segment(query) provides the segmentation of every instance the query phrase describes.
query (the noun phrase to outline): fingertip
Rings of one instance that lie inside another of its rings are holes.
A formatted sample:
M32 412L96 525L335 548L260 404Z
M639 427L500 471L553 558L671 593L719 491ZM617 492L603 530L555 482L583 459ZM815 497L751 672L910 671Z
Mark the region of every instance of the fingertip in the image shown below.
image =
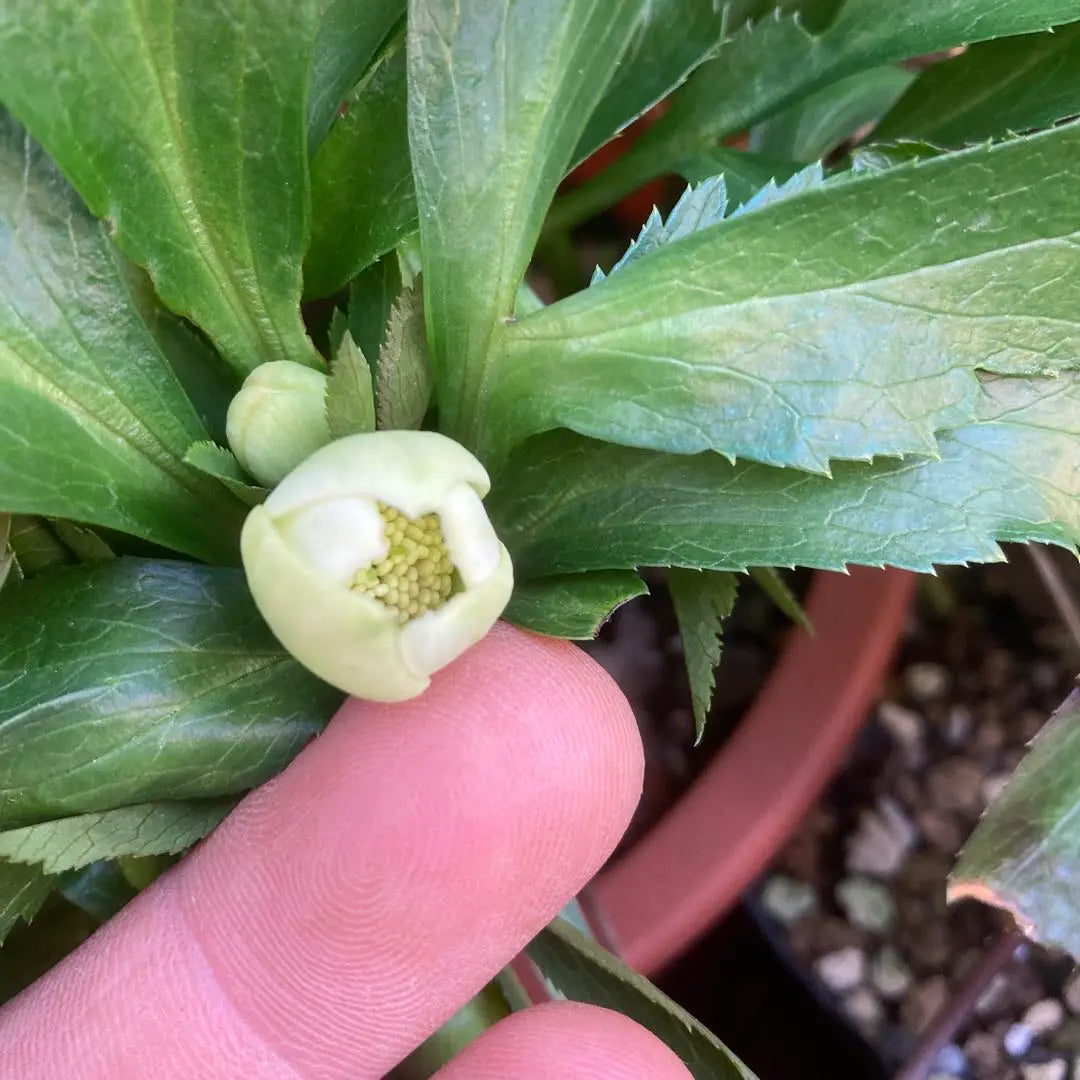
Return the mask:
M561 1080L688 1080L691 1074L673 1051L646 1029L621 1014L603 1008L571 1002L557 1002L537 1006L514 1014L491 1028L436 1074L435 1080Z

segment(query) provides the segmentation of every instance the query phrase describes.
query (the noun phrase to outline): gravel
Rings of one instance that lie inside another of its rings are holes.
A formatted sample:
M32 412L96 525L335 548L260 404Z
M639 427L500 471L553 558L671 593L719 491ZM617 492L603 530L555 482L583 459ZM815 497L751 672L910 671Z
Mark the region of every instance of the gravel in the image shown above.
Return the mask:
M968 900L948 908L944 899L946 879L957 853L988 803L1000 793L1033 735L1071 688L1073 669L1053 610L1037 603L1039 587L1016 567L982 567L959 578L945 577L954 604L945 619L924 608L915 620L880 704L839 777L776 860L763 895L763 907L780 924L794 961L833 994L837 1009L877 1049L887 1069L897 1070L923 1032L1007 925L1001 914ZM1067 959L1036 947L1023 948L991 983L934 1072L972 1080L1080 1080L1080 977Z

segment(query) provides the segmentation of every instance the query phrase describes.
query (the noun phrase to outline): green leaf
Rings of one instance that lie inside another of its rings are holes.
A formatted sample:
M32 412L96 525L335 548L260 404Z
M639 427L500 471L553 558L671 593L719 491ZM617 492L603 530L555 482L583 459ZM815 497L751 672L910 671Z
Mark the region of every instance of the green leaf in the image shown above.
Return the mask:
M714 687L715 671L721 656L723 623L733 609L740 581L735 573L673 568L667 574L667 582L681 636L695 722L696 741L700 741L708 718Z
M363 353L346 328L340 343L337 347L326 390L327 419L331 437L335 439L354 434L375 431L375 406L371 370Z
M954 900L969 896L998 906L1011 913L1023 930L1036 941L1080 955L1080 920L1075 899L1080 882L1080 837L1075 826L1076 810L1080 796L1080 693L1074 692L1045 725L1001 795L994 800L965 846L950 880L949 895Z
M828 85L856 73L959 45L1012 34L1023 34L1080 18L1075 0L1024 0L1014 3L979 0L909 0L900 8L890 0L846 0L831 21L807 21L804 13L764 13L722 43L708 63L702 64L671 99L669 109L612 168L574 196L577 206L560 220L565 225L581 220L646 182L719 143L724 137L746 129Z
M917 138L944 145L958 145L1043 127L1080 112L1080 81L1076 74L1080 61L1080 22L1043 33L1026 35L977 44L956 58L930 66L884 118L875 133L875 139Z
M122 807L102 812L78 815L0 832L0 857L14 863L35 865L49 875L80 868L99 860L131 855L138 856L176 853L186 849L209 833L235 805L235 798L210 800L151 803Z
M417 284L401 292L392 306L377 366L377 416L379 429L417 429L421 426L430 400L433 382L424 323L424 295Z
M528 947L528 956L539 969L544 980L558 996L612 1009L638 1022L667 1044L682 1060L695 1080L754 1080L753 1074L703 1025L648 981L561 919L551 924Z
M90 529L62 519L54 519L51 523L52 528L58 538L75 556L79 562L89 562L115 558L115 554L106 542Z
M0 954L0 1004L9 1001L85 941L97 927L98 921L86 913L62 901L54 894L35 917L31 925L18 926L3 944L3 950Z
M11 120L0 114L0 325L0 510L63 517L114 528L204 559L234 559L241 510L230 497L181 463L184 448L206 434L164 357L134 309L114 249L42 153Z
M727 147L721 146L700 154L680 164L676 171L690 183L697 183L717 175L723 175L731 206L737 206L749 200L752 195L771 181L781 184L803 167L797 162L776 160Z
M267 489L255 484L242 468L232 452L210 441L203 440L192 444L185 453L183 461L201 472L216 479L248 507L257 505L265 499L268 493Z
M855 147L851 155L851 170L853 174L872 174L899 167L909 166L938 157L944 152L941 148L919 140L900 140L891 142L872 143Z
M8 542L23 577L31 577L48 567L72 563L76 561L73 553L56 535L54 531L45 520L36 517L17 515L12 517Z
M641 0L562 0L558 3L460 4L453 0L409 0L408 59L410 144L419 210L429 339L438 380L440 428L467 446L476 447L483 427L484 385L497 325L510 316L548 205L570 161L590 115L636 29Z
M557 575L516 584L503 618L514 624L549 636L579 640L593 639L616 608L632 599L648 592L647 586L635 573L624 571L602 571L588 574Z
M347 94L358 82L392 28L404 15L406 0L319 0L320 14L313 49L307 99L307 132L309 153L313 154L326 136Z
M977 369L1012 374L1060 371L1080 364L1075 338L1065 330L1080 302L1080 268L1075 257L1080 211L1070 182L1080 156L1080 123L997 146L958 153L859 179L837 180L710 227L648 255L609 279L505 327L506 355L490 380L489 439L494 460L529 433L561 426L601 439L681 453L711 449L772 464L825 472L833 460L936 451L935 431L965 424L973 417L978 397Z
M893 104L914 80L915 72L891 65L856 73L827 86L755 127L750 133L749 150L773 158L810 162L819 160L861 128L878 120Z
M11 516L6 514L0 514L0 590L5 583L15 559L14 552L9 541L11 526Z
M27 866L0 860L0 944L20 921L28 923L34 918L51 891L54 883L52 879L35 866Z
M380 56L347 101L347 111L336 124L311 162L312 236L304 267L304 293L307 298L331 296L417 227L417 211L410 164L406 119L407 91L403 40L399 36Z
M609 274L619 270L663 246L723 220L727 205L727 191L723 176L715 176L687 188L664 221L655 206L638 237L610 270ZM598 267L593 275L592 284L602 280L607 276Z
M366 358L376 361L383 346L392 306L404 287L397 252L391 252L364 271L349 284L348 327L354 340Z
M109 860L94 863L80 869L60 875L57 879L58 890L65 900L101 921L109 919L137 895L137 891L122 873L115 861Z
M937 565L1002 559L997 541L1039 540L1072 548L1080 538L1080 376L1051 379L987 379L975 423L939 437L939 458L838 463L831 478L742 462L731 464L716 454L669 455L600 443L559 431L527 443L499 475L486 503L493 525L512 555L516 573L523 580L544 575L651 565L673 565L737 571L763 565L842 569L846 564L893 565L927 572Z
M0 824L9 828L62 816L95 812L147 801L215 797L239 793L277 773L322 726L342 697L307 673L282 650L256 612L241 571L185 563L122 559L49 571L5 593L0 638Z
M0 10L0 96L55 159L96 216L108 219L118 244L128 257L148 270L164 303L204 328L236 370L245 374L263 361L285 359L318 364L300 318L301 259L308 232L305 96L316 23L315 0L219 0L212 4L159 0L88 4L78 0L8 0Z
M644 0L637 15L636 30L613 73L610 83L593 111L574 155L575 160L583 159L613 136L618 131L682 83L692 70L705 61L722 40L732 32L733 4L706 0Z
M813 633L813 626L799 601L779 571L773 567L750 567L749 572L755 582L777 607L785 615L807 632Z

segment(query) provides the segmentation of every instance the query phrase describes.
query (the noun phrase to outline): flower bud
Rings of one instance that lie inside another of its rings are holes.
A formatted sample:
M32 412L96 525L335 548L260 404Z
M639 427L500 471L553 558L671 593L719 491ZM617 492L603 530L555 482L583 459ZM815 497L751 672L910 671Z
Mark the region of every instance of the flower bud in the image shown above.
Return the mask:
M242 530L241 546L244 568L257 606L279 641L304 665L326 681L355 696L378 701L404 700L424 691L432 673L448 664L487 634L508 601L514 584L510 556L493 531L481 501L491 485L483 466L459 444L434 432L395 430L347 436L319 449L282 480L265 502L251 511Z
M315 369L291 361L272 361L260 365L249 375L229 406L226 423L226 434L231 449L243 467L263 486L272 487L313 452L330 442L330 434L325 412L326 376Z

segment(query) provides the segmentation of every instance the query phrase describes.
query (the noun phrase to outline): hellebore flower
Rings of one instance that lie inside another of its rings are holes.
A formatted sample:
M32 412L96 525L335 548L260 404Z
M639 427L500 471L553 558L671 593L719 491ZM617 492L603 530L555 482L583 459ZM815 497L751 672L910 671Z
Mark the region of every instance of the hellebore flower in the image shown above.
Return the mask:
M483 466L461 445L435 432L394 430L347 436L321 448L290 473L246 519L241 538L243 563L256 604L277 638L300 662L324 680L353 695L377 701L405 700L424 691L431 675L483 638L505 607L514 585L510 556L492 529L481 501L491 485Z
M263 486L272 487L316 450L330 442L330 433L326 417L326 376L315 369L290 361L271 361L255 368L231 402L227 413L226 434L231 449L243 467Z

